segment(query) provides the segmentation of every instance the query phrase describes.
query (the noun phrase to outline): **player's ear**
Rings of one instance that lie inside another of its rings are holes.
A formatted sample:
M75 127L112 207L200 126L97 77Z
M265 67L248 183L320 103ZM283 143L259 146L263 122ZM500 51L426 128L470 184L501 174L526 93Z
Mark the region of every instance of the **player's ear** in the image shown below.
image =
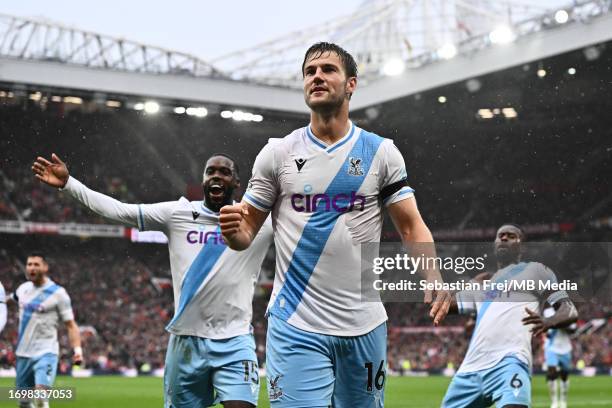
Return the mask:
M350 99L356 88L357 84L357 78L355 77L349 77L346 82L345 85L345 94L347 94L349 99Z

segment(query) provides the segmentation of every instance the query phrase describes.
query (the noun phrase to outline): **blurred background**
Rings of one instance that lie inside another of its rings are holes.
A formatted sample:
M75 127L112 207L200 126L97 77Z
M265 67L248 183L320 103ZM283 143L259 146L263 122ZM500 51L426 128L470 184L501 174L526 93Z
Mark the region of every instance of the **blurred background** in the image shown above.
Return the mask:
M40 12L21 9L0 16L0 280L10 293L24 280L24 260L31 249L43 249L49 256L52 278L68 290L84 340L86 374L160 375L168 337L163 328L173 314L168 253L162 234L144 234L110 223L35 180L29 167L36 156L56 153L66 161L72 174L91 188L132 204L202 197L201 179L206 157L215 152L227 152L238 160L245 183L256 155L268 140L308 124L309 116L302 97L300 67L305 50L315 41L336 41L354 55L360 67L359 87L352 101L352 120L362 127L393 140L403 154L422 214L438 242L492 241L499 224L510 221L522 224L532 241L610 241L612 234L612 1L593 1L365 0L328 5L322 1L300 13L269 3L251 15L247 29L226 10L196 13L202 26L221 24L234 35L198 36L198 23L180 45L170 31L186 29L171 16L153 29L127 12L116 21L132 20L134 38L123 37L127 30L91 12L81 21L72 13L61 22L63 2L41 17ZM466 317L449 317L443 327L433 328L422 304L389 303L389 368L394 372L450 373L460 364L469 340ZM574 365L580 373L610 373L612 365L610 301L579 304L581 330L574 341ZM265 311L274 273L274 252L265 261L254 301L254 326L260 363L265 362ZM7 327L0 336L0 365L9 376L14 365L18 314L11 309ZM63 332L60 372L70 373L68 342ZM534 342L536 370L542 370L543 354L539 339ZM398 240L391 222L385 222L383 240ZM203 55L200 43L215 43L210 55ZM93 19L100 23L100 32L85 23Z

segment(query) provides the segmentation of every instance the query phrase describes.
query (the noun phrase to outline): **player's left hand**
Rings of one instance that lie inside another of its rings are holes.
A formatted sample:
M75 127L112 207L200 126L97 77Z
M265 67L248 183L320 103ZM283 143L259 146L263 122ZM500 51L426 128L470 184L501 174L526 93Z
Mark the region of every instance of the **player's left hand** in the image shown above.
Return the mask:
M534 325L531 329L532 335L537 336L543 334L549 329L549 327L545 319L537 313L533 311L528 308L524 308L528 315L522 319L523 325Z
M433 320L434 325L437 326L442 322L448 313L452 302L452 294L448 291L435 291L435 300L431 302L432 295L430 292L429 299L426 292L425 304L431 303L430 316Z

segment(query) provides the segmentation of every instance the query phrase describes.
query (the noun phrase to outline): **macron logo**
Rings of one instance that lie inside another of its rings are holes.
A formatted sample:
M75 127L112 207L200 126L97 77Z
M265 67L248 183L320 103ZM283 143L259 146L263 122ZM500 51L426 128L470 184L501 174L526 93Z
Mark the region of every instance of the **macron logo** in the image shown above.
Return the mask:
M304 165L305 165L306 161L305 159L301 158L297 159L295 159L296 167L297 165L298 173L299 173Z
M305 212L309 213L316 212L327 212L334 211L342 213L350 211L364 211L365 207L365 196L356 194L353 190L350 194L341 193L333 196L325 194L317 194L313 195L307 194L293 194L291 197L291 204L293 209L298 212Z

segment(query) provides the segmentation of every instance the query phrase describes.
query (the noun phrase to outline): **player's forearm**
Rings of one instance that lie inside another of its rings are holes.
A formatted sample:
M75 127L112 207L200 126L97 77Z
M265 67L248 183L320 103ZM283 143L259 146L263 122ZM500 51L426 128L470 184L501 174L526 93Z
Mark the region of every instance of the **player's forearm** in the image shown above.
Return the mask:
M92 190L88 188L83 184L71 176L63 190L69 194L82 204L98 214L102 216L126 225L136 227L138 224L138 205L132 204L126 204L106 195Z
M80 332L77 324L73 322L73 323L68 325L67 329L69 340L70 345L73 349L77 348L81 348L81 341Z
M6 324L7 320L7 308L5 303L0 303L0 331L1 333Z
M559 302L561 302L558 309L556 310L555 314L547 318L543 319L545 323L547 328L563 328L577 321L578 317L578 313L572 301L568 299L563 300Z
M249 247L252 242L252 237L246 230L242 230L237 232L232 235L227 237L224 234L224 239L228 247L234 250L239 251L245 250Z

